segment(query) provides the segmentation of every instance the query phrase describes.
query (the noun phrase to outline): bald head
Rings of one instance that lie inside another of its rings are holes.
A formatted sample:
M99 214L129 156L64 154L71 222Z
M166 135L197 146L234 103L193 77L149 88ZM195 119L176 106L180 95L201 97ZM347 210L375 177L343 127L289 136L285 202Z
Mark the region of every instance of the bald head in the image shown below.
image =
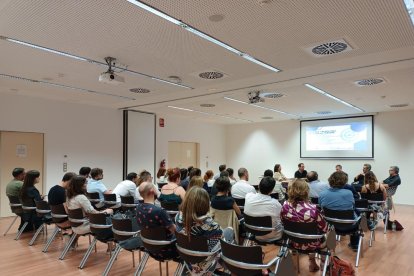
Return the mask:
M139 192L141 196L141 197L145 199L145 198L154 194L154 185L150 182L144 182L139 185Z
M318 180L318 175L316 171L311 171L307 173L307 178L308 182L310 182Z

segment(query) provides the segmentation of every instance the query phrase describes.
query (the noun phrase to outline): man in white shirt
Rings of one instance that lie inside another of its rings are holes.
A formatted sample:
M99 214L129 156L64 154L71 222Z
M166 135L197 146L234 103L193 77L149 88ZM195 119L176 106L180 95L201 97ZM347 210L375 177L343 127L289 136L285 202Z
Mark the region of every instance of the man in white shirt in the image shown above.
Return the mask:
M244 214L254 217L261 217L270 216L272 220L272 226L274 229L272 232L263 236L257 236L256 239L263 241L272 241L281 239L283 234L283 228L280 217L281 208L282 208L281 204L275 199L270 196L274 188L276 183L273 177L266 176L262 179L259 185L259 189L260 193L248 193L245 199Z
M322 182L319 180L318 179L318 175L316 171L309 171L311 172L307 173L307 179L310 188L309 195L312 198L319 198L319 196L321 192L329 189L330 187L328 183Z
M238 171L238 175L240 179L240 180L233 185L231 189L232 198L233 197L239 199L243 199L245 198L247 193L256 193L256 191L254 187L247 182L249 178L248 171L244 168L240 168Z
M117 185L113 191L114 195L115 193L117 197L117 202L121 202L121 196L132 196L134 197L134 201L138 201L138 197L137 186L138 177L137 173L133 172L128 174L126 180L123 181L118 184Z

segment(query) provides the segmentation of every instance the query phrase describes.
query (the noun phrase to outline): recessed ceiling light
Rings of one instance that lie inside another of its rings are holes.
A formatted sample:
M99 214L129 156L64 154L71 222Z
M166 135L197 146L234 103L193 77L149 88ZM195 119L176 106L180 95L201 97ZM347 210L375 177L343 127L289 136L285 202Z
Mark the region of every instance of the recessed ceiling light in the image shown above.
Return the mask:
M364 110L356 106L338 98L327 92L326 92L321 89L310 84L306 83L305 86L318 93L330 98L347 106L355 109L361 112L365 112Z
M405 5L409 16L410 16L412 22L414 25L414 0L404 0Z
M246 102L232 98L228 97L224 97L224 99L247 105L257 107L255 108L259 108L272 111L286 115L288 115L294 117L298 117L297 115L286 112L271 108L263 106L256 104L250 104Z
M215 104L200 104L201 108L202 107L210 108L215 107Z
M210 79L208 80L214 79L218 79L223 77L224 75L223 73L215 71L207 71L209 72L205 72L199 73L199 77L205 79Z
M150 91L149 89L141 88L133 88L129 89L130 92L137 93L146 94L144 93L149 93Z
M264 62L254 58L254 57L235 48L219 40L214 38L203 32L169 15L142 2L134 0L126 0L136 6L147 11L168 21L174 24L179 26L185 30L190 32L196 35L225 49L237 55L258 65L275 72L279 72L280 70Z

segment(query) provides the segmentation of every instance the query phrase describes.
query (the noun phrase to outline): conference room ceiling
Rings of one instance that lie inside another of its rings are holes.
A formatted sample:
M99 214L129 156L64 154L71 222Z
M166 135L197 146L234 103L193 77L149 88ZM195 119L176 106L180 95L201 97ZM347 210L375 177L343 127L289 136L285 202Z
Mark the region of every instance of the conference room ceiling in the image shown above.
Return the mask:
M174 1L148 0L144 3L271 66L282 70L275 72L251 62L125 0L109 1L51 1L0 0L0 100L2 94L13 94L121 109L139 110L156 113L162 116L171 114L213 123L230 124L366 114L414 108L414 27L402 0L317 0L313 1L293 0L234 0L218 1L204 0L194 1L188 0ZM125 79L125 83L114 85L98 82L98 76L107 69L99 64L79 60L10 42L7 38L29 43L103 63L106 56L115 57L120 64L130 70L144 74L140 75L117 71ZM267 109L230 100L224 98L248 102L247 94L252 91L271 92L283 94L275 99L267 99L258 105ZM315 55L309 50L318 45L339 41L348 44L345 51L327 55ZM304 84L310 84L362 110L348 106L311 90ZM148 76L174 82L170 76L178 76L182 85L192 87L189 89L158 81ZM220 72L224 77L217 79L205 79L198 77L201 72ZM381 79L381 84L360 86L355 81ZM132 93L133 88L147 89L150 93Z

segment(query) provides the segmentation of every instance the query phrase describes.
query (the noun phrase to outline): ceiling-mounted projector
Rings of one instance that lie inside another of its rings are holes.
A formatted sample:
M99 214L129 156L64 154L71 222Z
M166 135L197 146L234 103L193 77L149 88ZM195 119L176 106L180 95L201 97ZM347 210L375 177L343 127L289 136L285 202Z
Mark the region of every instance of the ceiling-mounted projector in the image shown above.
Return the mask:
M112 68L112 66L116 66L115 65L116 58L110 57L106 57L105 60L108 66L109 67L107 71L100 74L98 79L99 81L104 83L117 85L125 82L124 78L123 77L116 74Z
M260 91L253 91L248 93L248 99L250 104L254 104L262 102L264 102L264 100L260 95Z

